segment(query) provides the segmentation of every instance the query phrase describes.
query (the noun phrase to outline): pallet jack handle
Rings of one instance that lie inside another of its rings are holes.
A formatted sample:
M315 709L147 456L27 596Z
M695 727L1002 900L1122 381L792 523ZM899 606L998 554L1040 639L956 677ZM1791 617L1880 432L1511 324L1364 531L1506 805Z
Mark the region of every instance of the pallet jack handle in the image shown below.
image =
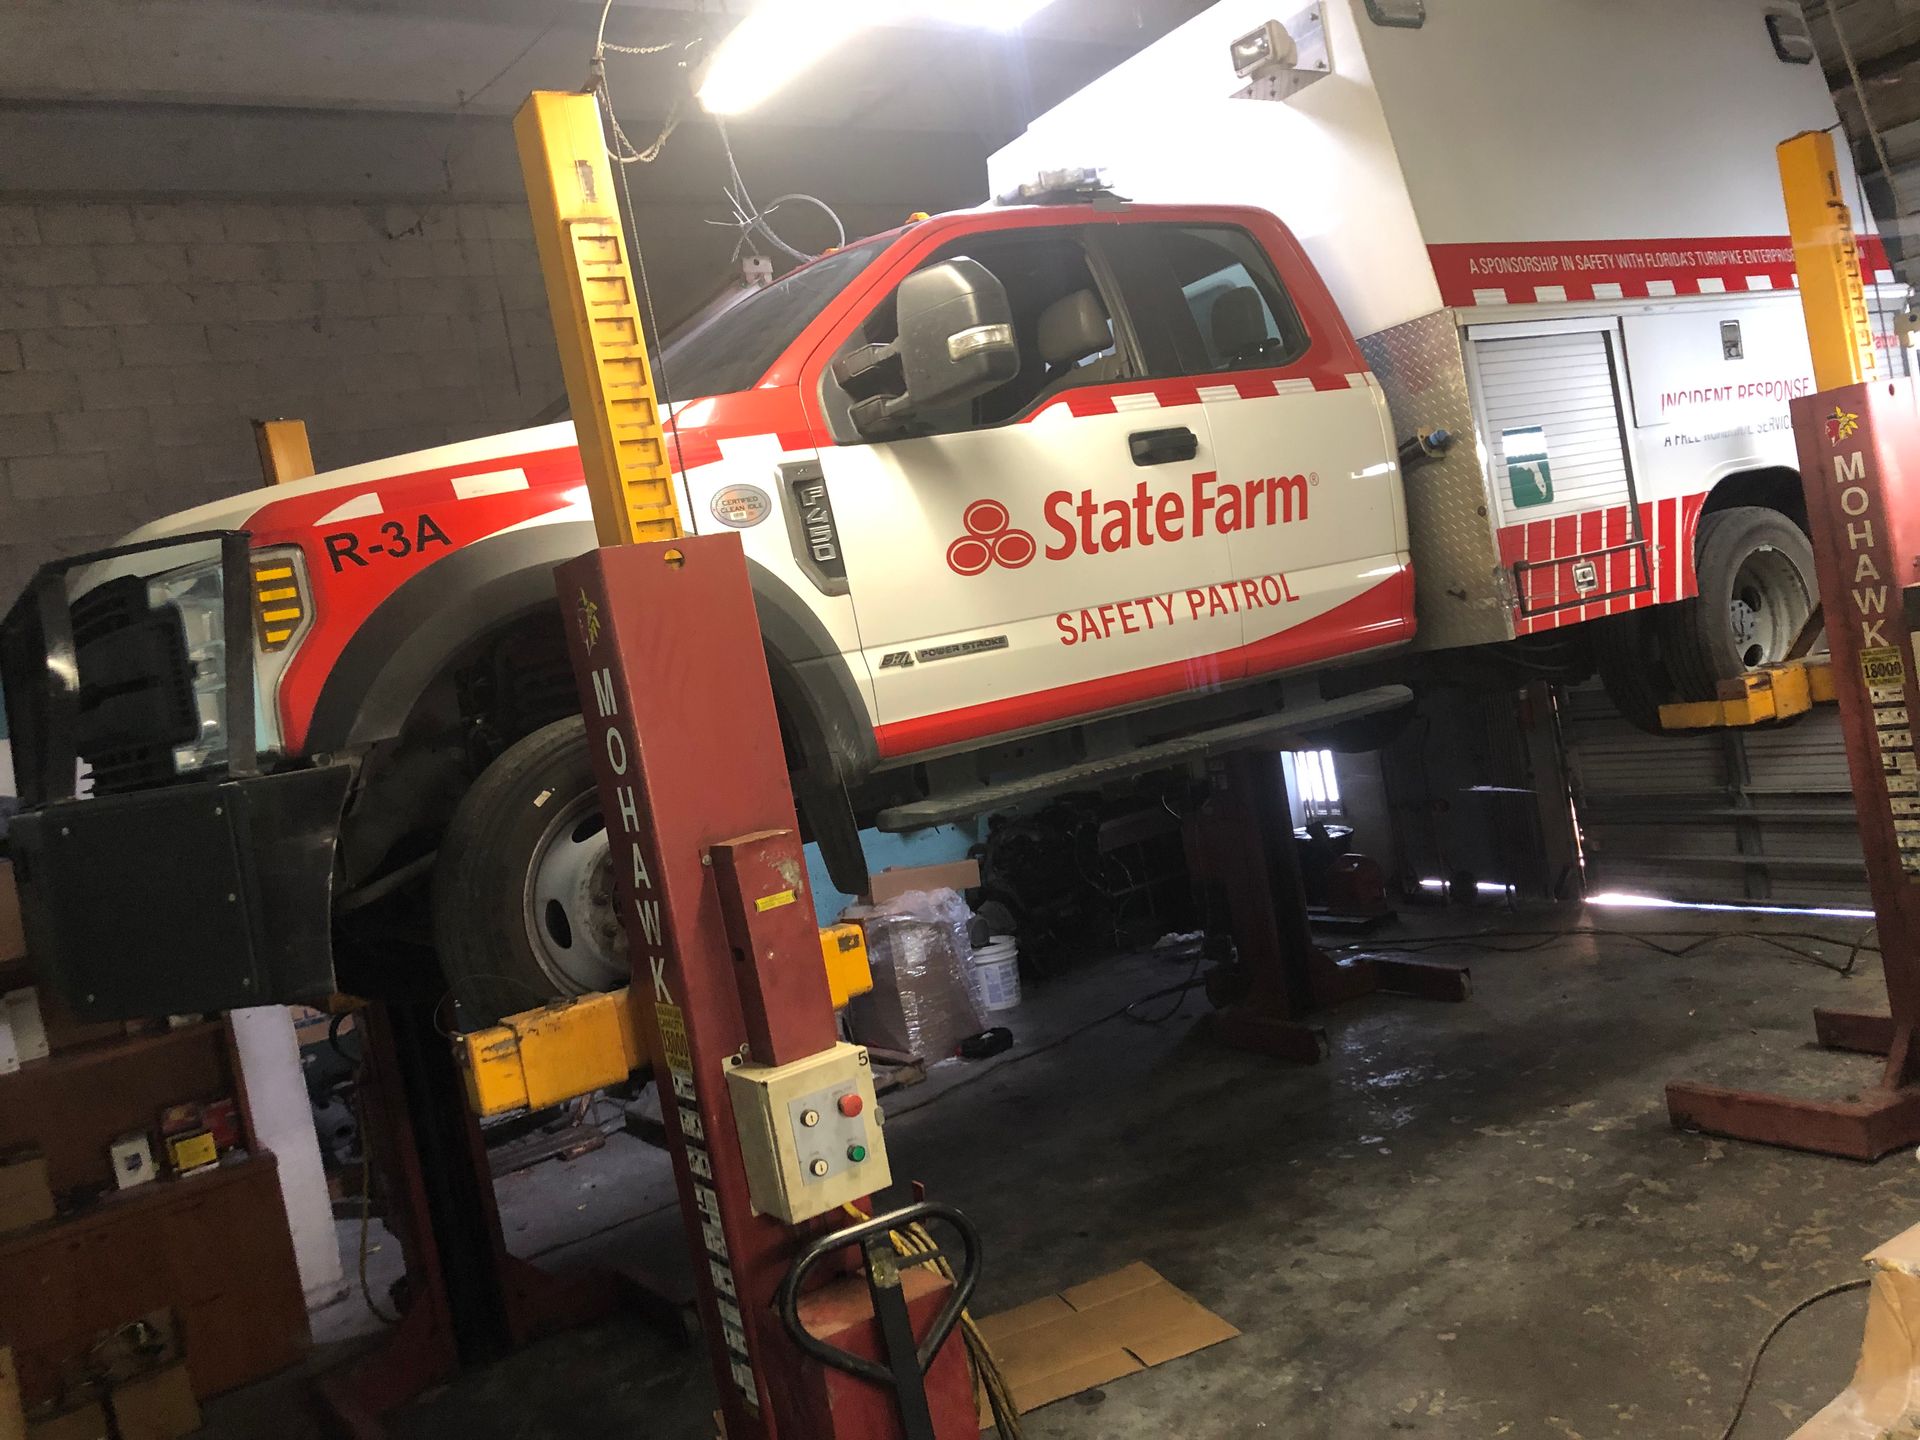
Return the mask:
M812 1242L796 1260L775 1296L780 1320L798 1347L824 1364L893 1391L907 1440L936 1440L924 1378L964 1312L980 1272L981 1244L978 1229L956 1207L923 1201L826 1235ZM863 1268L887 1360L884 1365L824 1341L807 1330L799 1313L799 1300L807 1277L827 1257L854 1246L861 1248ZM953 1274L952 1291L923 1337L915 1338L899 1272L912 1266L946 1261ZM921 1253L899 1254L889 1236L926 1221L941 1221L960 1237L959 1259L943 1248Z

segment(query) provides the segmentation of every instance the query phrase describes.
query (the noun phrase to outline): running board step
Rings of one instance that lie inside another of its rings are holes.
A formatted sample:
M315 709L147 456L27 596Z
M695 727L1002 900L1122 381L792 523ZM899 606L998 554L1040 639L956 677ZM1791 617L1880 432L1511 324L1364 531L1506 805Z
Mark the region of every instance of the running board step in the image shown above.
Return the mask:
M1065 791L1095 787L1134 774L1167 768L1212 754L1303 737L1303 733L1410 704L1414 694L1404 686L1382 686L1347 696L1178 737L1119 755L1086 761L1042 774L968 789L890 807L880 812L875 823L882 832L900 833L966 819L1022 802Z

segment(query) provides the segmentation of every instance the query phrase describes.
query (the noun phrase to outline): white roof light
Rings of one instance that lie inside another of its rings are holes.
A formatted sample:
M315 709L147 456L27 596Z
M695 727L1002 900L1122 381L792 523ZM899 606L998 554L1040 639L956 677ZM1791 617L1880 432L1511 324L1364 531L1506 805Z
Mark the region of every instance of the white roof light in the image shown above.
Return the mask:
M759 0L752 11L719 45L700 84L698 100L710 115L732 116L754 108L838 48L876 24L933 21L1000 30L1017 29L1052 0Z

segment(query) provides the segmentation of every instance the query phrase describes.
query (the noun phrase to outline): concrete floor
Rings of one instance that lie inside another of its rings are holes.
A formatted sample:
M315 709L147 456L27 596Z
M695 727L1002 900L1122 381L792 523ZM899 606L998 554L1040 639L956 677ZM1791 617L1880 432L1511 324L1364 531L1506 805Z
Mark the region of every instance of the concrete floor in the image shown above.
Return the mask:
M1850 979L1738 938L1675 960L1620 937L1579 935L1522 953L1469 952L1476 992L1465 1006L1376 997L1329 1014L1333 1058L1299 1069L1225 1051L1210 1041L1197 994L1157 1026L1108 1017L1130 998L1184 976L1186 964L1136 955L1088 967L1032 996L1016 1023L1022 1045L988 1067L949 1066L889 1107L895 1174L920 1178L979 1222L990 1248L975 1311L993 1312L1141 1258L1244 1331L1240 1338L1027 1416L1031 1437L1433 1437L1577 1440L1720 1437L1753 1347L1778 1313L1817 1288L1863 1275L1859 1256L1920 1217L1913 1155L1865 1166L1676 1134L1666 1124L1661 1085L1679 1075L1837 1093L1871 1082L1872 1063L1811 1051L1809 1010L1817 1003L1873 1007L1882 996L1871 956ZM546 1342L441 1390L395 1420L395 1436L530 1440L588 1435L707 1440L712 1399L699 1350L676 1350L637 1318L624 1317ZM621 1136L600 1154L503 1181L502 1205L515 1249L557 1260L679 1255L663 1159ZM1783 1437L1845 1384L1859 1338L1865 1296L1851 1293L1796 1319L1768 1354L1740 1438ZM1460 926L1533 932L1574 925L1670 931L1788 929L1855 938L1858 921L1488 911L1408 916L1403 934ZM317 1435L297 1376L213 1404L209 1435ZM321 1316L330 1361L365 1320L357 1299Z

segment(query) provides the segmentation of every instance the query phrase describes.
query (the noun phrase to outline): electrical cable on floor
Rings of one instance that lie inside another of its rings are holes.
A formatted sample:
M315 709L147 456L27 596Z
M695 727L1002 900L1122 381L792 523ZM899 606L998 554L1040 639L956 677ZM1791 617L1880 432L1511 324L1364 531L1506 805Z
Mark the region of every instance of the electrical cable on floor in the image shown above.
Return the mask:
M1198 946L1188 973L1183 981L1142 995L1122 1009L1121 1016L1135 1023L1153 1026L1167 1023L1177 1015L1185 1003L1185 996L1192 990L1205 984L1205 977L1199 972L1207 957L1203 941ZM1176 997L1164 1012L1153 1016L1143 1016L1135 1012L1143 1005L1166 996Z
M1869 927L1857 940L1799 931L1754 931L1630 930L1617 928L1580 926L1549 930L1498 929L1449 935L1430 935L1388 939L1380 942L1358 941L1327 947L1332 953L1370 952L1391 953L1447 948L1475 948L1494 953L1513 954L1535 952L1561 940L1585 937L1615 939L1637 944L1671 958L1683 958L1700 949L1731 940L1763 942L1803 962L1816 965L1844 977L1852 975L1862 953L1879 953L1879 947L1868 943L1877 927ZM1834 962L1797 946L1794 941L1849 949L1846 962ZM1652 936L1688 938L1689 943L1677 946L1663 945ZM1503 945L1498 941L1517 938L1524 943Z
M371 1196L373 1163L363 1097L364 1085L371 1083L371 1064L363 1058L362 1068L354 1083L354 1105L359 1131L362 1169L358 1239L358 1282L365 1304L377 1320L388 1326L399 1325L399 1316L387 1313L375 1302L367 1272L368 1244L371 1216Z
M1869 1279L1858 1279L1831 1286L1801 1300L1779 1317L1760 1342L1748 1366L1743 1386L1732 1416L1719 1440L1732 1440L1743 1416L1755 1385L1760 1364L1769 1346L1791 1320L1817 1303L1842 1294L1868 1288L1871 1283Z

